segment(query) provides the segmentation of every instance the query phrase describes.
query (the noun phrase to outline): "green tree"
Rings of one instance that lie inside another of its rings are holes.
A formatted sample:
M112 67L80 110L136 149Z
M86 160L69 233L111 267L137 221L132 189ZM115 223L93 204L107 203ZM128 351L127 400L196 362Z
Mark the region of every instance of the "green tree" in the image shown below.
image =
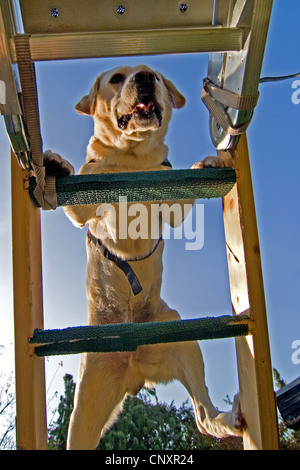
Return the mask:
M48 447L51 450L62 450L66 449L66 444L68 427L70 418L73 408L74 395L75 389L75 384L72 375L66 373L64 377L64 395L60 397L58 408L58 417L55 423L51 426L49 430Z
M206 444L202 437L190 423L189 419L191 411L186 402L177 410L173 403L170 405L159 403L154 391L152 391L152 398L148 391L144 390L136 397L127 397L125 402L123 411L119 418L109 431L102 438L97 450L170 450L174 449L181 450L205 448ZM155 403L153 403L153 394L155 399Z
M287 384L286 383L284 380L283 380L278 371L276 368L273 368L273 378L276 386L280 389Z
M0 391L0 450L11 450L15 448L15 403L14 380L12 372L8 376L1 373L0 376L0 384L1 382Z

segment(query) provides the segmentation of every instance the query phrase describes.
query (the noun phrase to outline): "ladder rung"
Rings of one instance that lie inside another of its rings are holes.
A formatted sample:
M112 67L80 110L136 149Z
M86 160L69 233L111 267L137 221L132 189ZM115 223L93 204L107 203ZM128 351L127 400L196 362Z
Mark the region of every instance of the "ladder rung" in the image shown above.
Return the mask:
M84 352L102 352L135 351L138 346L146 344L169 343L183 341L205 340L249 335L251 331L251 322L247 315L226 316L202 318L198 319L158 322L110 324L68 328L60 330L35 330L30 342L35 346L35 353L39 356L46 356L72 354Z
M103 203L118 203L121 196L127 196L127 202L157 201L216 198L223 197L231 190L236 181L235 169L227 168L203 168L205 169L188 170L154 171L84 175L57 177L56 186L58 206L81 205ZM35 179L31 177L29 192L34 200L33 192L36 185Z
M159 30L116 31L112 32L55 34L39 34L31 36L30 42L32 61L90 58L111 57L138 55L184 53L241 51L246 35L245 30L237 27L225 28L214 26L187 29L183 28ZM12 59L16 63L16 55L14 38L10 38L10 47Z

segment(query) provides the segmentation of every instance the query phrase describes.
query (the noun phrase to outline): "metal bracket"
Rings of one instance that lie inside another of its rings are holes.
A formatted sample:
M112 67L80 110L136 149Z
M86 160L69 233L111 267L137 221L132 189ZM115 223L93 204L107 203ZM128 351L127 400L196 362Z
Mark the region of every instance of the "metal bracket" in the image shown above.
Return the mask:
M220 53L210 53L208 69L208 78L215 84L227 90L241 95L246 66L247 50L240 51L242 52ZM232 136L222 129L214 117L210 115L210 120L209 124L211 139L217 150L228 150L233 147L238 143L240 136ZM227 107L219 102L219 106L227 115L233 127L237 127L248 122L252 118L253 110L239 110L231 107Z
M7 132L11 145L13 151L16 156L20 166L24 169L28 170L32 170L31 162L30 149L26 133L21 115L10 115L8 116L4 116L4 120Z
M22 112L19 97L20 86L18 80L17 69L16 65L12 63L7 38L7 31L11 34L15 34L15 16L10 2L6 1L0 0L0 79L4 86L4 95L0 103L0 112L3 116L8 136L12 149L15 154L20 165L24 169L31 170L30 155L30 149L26 132L23 121Z
M268 0L261 2L258 0L216 0L214 23L228 27L237 27L244 28L247 35L242 51L232 51L224 53L211 53L209 58L208 75L209 80L216 85L234 93L240 95L256 95L258 90L259 80L264 52L268 27L272 6L272 0ZM212 141L217 150L227 150L235 146L239 140L239 136L232 136L223 130L214 117L210 116L209 128ZM225 107L222 103L218 103L221 109L225 111L233 127L238 127L246 123L252 118L253 110L240 110L229 107Z

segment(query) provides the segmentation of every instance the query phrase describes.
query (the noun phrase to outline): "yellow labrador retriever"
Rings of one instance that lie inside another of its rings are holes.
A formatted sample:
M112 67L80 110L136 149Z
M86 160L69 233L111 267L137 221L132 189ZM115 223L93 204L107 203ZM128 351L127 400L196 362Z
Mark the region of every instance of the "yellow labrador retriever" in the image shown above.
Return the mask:
M204 379L204 365L198 342L181 342L176 343L139 346L135 352L99 353L82 353L73 410L68 433L68 449L94 449L105 431L114 421L127 394L136 394L142 387L160 382L166 383L174 379L181 381L191 395L199 431L219 437L231 435L241 435L244 423L236 397L232 411L226 413L218 411L211 402ZM117 68L100 75L89 93L76 106L77 112L92 116L94 120L94 134L88 145L86 162L80 170L79 174L152 170L172 170L166 163L168 149L164 143L164 139L173 108L183 108L185 99L172 83L161 75L145 66ZM151 224L148 224L149 237L120 237L120 231L125 229L118 223L118 205L104 207L93 205L66 207L65 212L75 225L81 227L88 223L89 230L87 238L87 276L88 324L93 325L111 323L165 321L177 320L181 317L160 298L162 274L162 257L164 241L160 238L163 225L160 219L157 220L159 235L156 239L150 237ZM193 168L225 165L218 157L208 157L202 162L196 163ZM126 222L130 222L130 208ZM150 209L151 203L146 203L146 208Z

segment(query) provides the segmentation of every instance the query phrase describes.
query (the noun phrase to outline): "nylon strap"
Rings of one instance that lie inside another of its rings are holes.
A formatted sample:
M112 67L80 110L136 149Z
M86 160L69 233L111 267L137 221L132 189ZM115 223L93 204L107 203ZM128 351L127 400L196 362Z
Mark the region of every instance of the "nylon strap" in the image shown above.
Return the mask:
M36 177L37 185L34 191L34 195L41 207L45 210L55 209L57 207L56 186L56 178L53 176L47 176L44 164L44 160L42 146L42 140L40 130L39 112L35 68L34 63L31 58L30 44L29 41L30 35L24 34L20 34L15 36L16 53L22 91L23 113L27 128L30 146L31 156L31 163Z
M239 95L220 87L214 84L207 79L204 79L204 87L211 97L217 101L221 102L225 106L232 107L239 110L249 110L254 109L257 104L259 96L259 92L257 95Z
M228 116L224 110L217 104L220 103L227 107L231 107L238 110L252 110L256 105L258 100L259 94L255 95L239 95L219 87L214 84L207 79L205 79L201 97L202 100L218 123L228 134L235 136L243 134L247 129L251 121L252 116L247 122L239 126L233 127Z

